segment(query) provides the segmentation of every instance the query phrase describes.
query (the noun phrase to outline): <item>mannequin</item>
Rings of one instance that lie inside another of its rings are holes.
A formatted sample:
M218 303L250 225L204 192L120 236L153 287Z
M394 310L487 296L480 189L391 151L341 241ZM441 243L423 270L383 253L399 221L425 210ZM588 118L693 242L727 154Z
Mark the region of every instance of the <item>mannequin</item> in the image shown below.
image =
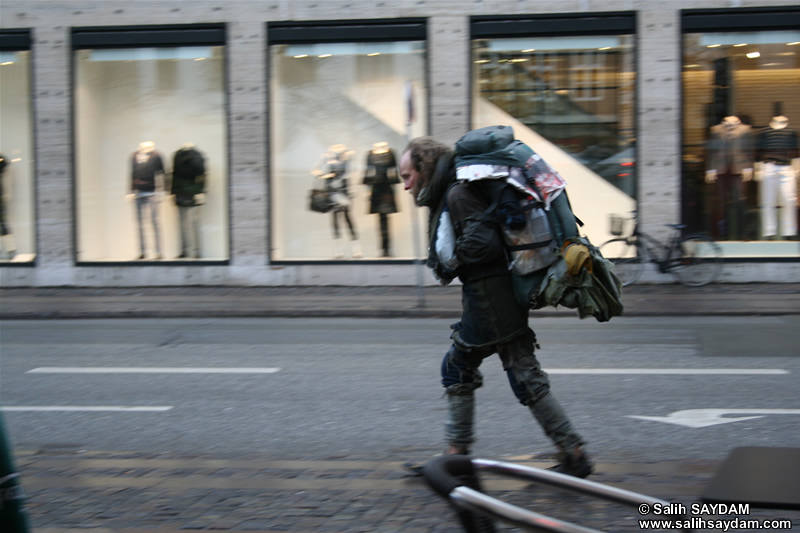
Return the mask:
M144 220L144 211L149 210L150 220L154 234L155 246L155 260L162 259L159 230L158 200L164 189L163 184L164 169L162 157L155 149L155 144L151 141L140 142L138 149L131 157L131 191L136 203L136 210L140 241L140 254L139 259L144 259L146 255Z
M786 239L797 239L797 168L792 167L793 159L795 167L800 166L800 144L797 131L789 127L789 119L783 115L773 117L768 127L763 128L759 133L757 141L757 157L761 168L757 174L760 179L762 234L768 240L775 240L778 228L778 208L780 211L780 234Z
M396 161L394 153L390 148L387 142L376 142L367 156L366 171L363 184L371 187L370 214L378 214L380 222L382 257L390 257L390 240L388 215L397 212L397 208L392 186L399 183L396 167Z
M322 162L319 169L312 172L325 181L330 200L333 205L331 212L333 233L336 258L341 258L345 255L339 227L339 216L347 223L350 233L351 254L354 259L362 257L361 249L356 230L349 213L350 207L350 199L347 174L349 161L354 152L348 150L344 144L336 144L329 147L328 151L322 155Z
M171 187L170 191L174 196L175 203L179 211L181 246L181 252L179 258L200 258L199 219L199 206L205 203L205 159L202 153L198 151L193 143L184 143L180 149L173 154L173 166Z
M737 116L726 116L721 123L710 128L710 139L708 143L706 183L715 184L717 197L714 211L714 227L720 239L737 240L743 232L744 191L743 183L751 180L753 176L753 145L750 126L741 123Z
M14 258L16 254L16 249L13 235L10 227L7 223L6 218L7 213L5 204L4 179L5 169L8 163L4 156L0 153L0 259L9 260Z

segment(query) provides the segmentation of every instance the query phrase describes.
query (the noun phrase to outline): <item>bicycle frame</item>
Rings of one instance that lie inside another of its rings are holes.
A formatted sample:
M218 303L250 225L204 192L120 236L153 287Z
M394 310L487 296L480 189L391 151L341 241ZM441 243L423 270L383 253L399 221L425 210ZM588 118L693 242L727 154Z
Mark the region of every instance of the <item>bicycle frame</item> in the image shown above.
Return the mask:
M639 229L639 223L637 219L632 233L628 238L630 242L638 242L646 251L647 255L646 260L657 265L660 273L669 273L676 263L672 258L675 256L674 252L678 250L681 237L681 233L680 228L674 228L673 234L670 238L669 244L665 244L657 239Z

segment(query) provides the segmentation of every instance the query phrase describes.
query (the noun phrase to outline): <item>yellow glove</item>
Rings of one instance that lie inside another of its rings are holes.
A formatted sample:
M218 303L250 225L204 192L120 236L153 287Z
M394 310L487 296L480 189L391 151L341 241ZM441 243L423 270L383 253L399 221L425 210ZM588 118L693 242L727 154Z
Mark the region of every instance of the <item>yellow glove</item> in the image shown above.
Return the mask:
M587 247L581 244L573 243L569 243L562 251L563 256L567 266L567 271L569 274L574 276L579 274L582 268L591 273L592 271L592 264L590 252Z

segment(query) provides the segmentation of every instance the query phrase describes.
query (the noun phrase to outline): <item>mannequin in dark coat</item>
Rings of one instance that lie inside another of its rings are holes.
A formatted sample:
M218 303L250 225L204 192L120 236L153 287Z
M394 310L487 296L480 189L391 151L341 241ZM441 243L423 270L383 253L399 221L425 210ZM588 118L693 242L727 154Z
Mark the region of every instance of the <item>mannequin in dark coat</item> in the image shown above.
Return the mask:
M205 175L206 171L204 155L191 144L187 143L173 155L173 169L171 191L175 198L175 202L179 210L181 242L181 253L178 258L200 258L199 219L198 206L204 204Z
M397 173L395 155L386 142L374 143L372 150L367 154L366 173L363 181L364 185L371 186L370 214L378 214L380 218L381 240L383 257L390 257L390 239L388 215L397 212L397 208L394 195L393 185L400 183Z

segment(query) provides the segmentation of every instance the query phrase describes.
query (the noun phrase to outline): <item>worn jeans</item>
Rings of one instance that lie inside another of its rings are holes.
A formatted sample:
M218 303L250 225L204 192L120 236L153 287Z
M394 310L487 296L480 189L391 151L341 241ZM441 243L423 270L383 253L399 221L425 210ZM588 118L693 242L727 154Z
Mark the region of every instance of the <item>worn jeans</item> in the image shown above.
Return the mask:
M143 258L145 255L145 241L144 220L145 216L144 211L149 209L149 213L154 235L155 243L155 248L157 255L161 255L159 228L158 197L153 193L145 193L137 192L135 201L140 240L140 253Z
M446 390L449 412L444 434L448 444L467 451L474 441L474 391L482 385L483 379L479 368L483 360L498 352L512 390L520 403L528 407L548 437L562 450L570 450L584 443L582 437L574 430L570 421L550 390L549 379L534 354L536 343L535 333L527 326L527 310L516 305L509 276L500 276L466 283L462 287L463 320L454 325L453 344L442 361L441 372L442 384Z

